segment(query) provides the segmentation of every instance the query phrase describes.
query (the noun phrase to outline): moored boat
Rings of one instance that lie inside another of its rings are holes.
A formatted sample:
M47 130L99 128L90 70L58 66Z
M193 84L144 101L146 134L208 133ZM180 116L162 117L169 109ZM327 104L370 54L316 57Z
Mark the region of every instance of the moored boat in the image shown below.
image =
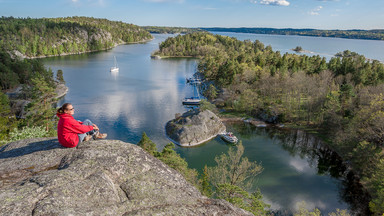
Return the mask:
M189 98L185 98L182 100L182 104L185 105L200 105L201 99L196 97L193 97Z
M188 78L187 77L186 82L192 85L199 84L201 84L201 80L197 78Z
M115 55L114 58L114 66L110 68L110 72L119 72L119 69L117 65L117 61Z
M231 143L236 143L238 142L238 138L235 136L234 136L232 132L223 132L225 133L221 133L220 135L223 140L228 142Z

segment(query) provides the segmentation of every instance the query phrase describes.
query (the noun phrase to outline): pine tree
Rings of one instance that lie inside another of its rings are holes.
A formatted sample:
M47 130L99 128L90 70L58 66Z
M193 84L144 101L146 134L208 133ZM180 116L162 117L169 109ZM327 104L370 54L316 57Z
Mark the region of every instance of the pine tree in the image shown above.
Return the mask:
M145 134L147 133L143 132L141 140L138 142L138 146L139 146L149 153L150 154L154 156L157 156L158 154L156 144L150 140L150 138Z

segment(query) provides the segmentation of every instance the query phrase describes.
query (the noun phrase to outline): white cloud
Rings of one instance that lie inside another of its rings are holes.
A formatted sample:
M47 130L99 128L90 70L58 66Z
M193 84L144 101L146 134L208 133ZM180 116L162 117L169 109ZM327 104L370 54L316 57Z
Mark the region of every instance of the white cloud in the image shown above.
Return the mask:
M319 6L314 9L308 12L310 15L314 16L315 15L319 15L319 11L324 7L321 6Z
M70 0L75 3L79 1L77 0Z
M284 6L288 6L291 4L286 0L261 0L260 3L261 4L269 5Z

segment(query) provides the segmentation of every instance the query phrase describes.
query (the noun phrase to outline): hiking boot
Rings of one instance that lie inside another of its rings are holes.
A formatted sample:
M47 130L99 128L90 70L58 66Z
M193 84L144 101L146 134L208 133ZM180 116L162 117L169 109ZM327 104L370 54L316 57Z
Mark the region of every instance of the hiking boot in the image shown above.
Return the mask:
M93 138L94 140L99 139L104 139L108 136L107 135L106 133L103 134L98 131L97 130L93 136Z
M99 139L105 139L107 137L107 133L99 133L98 137L96 138Z
M92 137L92 135L87 135L84 139L83 141L86 142L84 141L89 141Z

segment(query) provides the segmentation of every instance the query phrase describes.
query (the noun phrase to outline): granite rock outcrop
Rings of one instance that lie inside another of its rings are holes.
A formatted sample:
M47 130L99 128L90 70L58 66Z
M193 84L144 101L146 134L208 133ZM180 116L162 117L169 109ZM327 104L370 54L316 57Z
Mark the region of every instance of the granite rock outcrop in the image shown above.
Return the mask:
M166 133L169 138L177 144L181 146L192 146L200 144L209 140L215 137L220 133L224 132L226 129L225 125L221 121L219 117L218 117L212 112L208 110L202 111L196 110L192 110L187 112L182 115L177 117L166 124Z
M138 146L116 140L104 140L90 141L79 144L76 148L62 148L56 138L36 138L7 144L0 149L0 215L139 215L253 215L223 200L210 199L204 196L193 186L185 180L181 174L147 153Z

